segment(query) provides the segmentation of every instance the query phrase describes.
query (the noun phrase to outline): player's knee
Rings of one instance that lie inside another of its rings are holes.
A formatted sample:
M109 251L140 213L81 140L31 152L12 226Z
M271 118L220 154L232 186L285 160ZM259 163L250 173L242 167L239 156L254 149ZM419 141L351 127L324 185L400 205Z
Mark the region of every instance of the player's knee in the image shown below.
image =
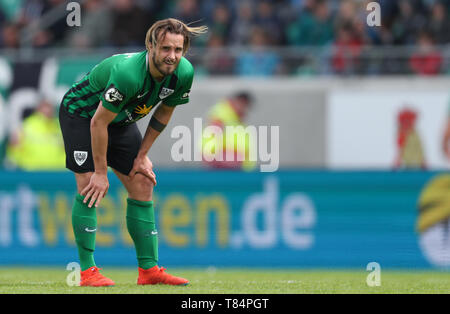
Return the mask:
M144 190L152 190L154 186L151 180L146 176L141 174L137 174L136 177L138 179L137 183L143 191Z
M133 189L132 193L135 198L135 199L140 198L146 199L150 200L151 198L154 185L151 180L147 177L141 174L136 174L136 176L132 179L134 180L133 185Z
M91 177L93 173L91 172L87 172L89 173L80 173L82 174L75 173L75 177L77 186L77 190L78 194L82 194L81 193L87 185L88 186Z

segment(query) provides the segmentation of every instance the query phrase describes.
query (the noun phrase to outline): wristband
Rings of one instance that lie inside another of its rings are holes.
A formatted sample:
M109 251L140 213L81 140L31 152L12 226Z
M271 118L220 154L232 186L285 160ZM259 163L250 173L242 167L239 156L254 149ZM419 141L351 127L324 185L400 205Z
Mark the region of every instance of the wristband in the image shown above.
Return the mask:
M159 132L162 132L166 126L166 125L162 123L153 116L152 117L150 120L149 125L154 129Z

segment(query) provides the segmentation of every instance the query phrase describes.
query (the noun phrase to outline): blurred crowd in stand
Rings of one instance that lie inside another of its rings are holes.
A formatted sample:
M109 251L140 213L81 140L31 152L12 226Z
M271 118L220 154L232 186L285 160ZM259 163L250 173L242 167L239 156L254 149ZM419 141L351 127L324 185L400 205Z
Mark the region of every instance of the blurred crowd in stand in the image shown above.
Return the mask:
M174 17L188 23L209 25L210 33L195 40L193 46L197 48L208 48L201 61L202 69L209 74L268 75L306 73L313 67L317 72L318 66L311 63L307 53L291 58L273 47L322 47L324 60L319 58L323 72L342 74L350 73L363 74L394 73L431 75L448 72L448 67L442 55L442 46L450 43L450 0L378 0L381 7L381 26L371 27L367 25L367 4L371 1L359 0L171 0L166 1L130 0L87 0L82 3L81 27L67 27L65 15L45 29L34 23L42 17L47 17L56 7L65 8L66 0L0 0L0 48L20 48L24 32L32 32L31 45L36 48L59 47L92 48L101 47L142 47L146 31L153 22L161 18ZM405 60L404 53L401 61L394 57L387 60L372 57L368 63L369 49L382 46L397 47L414 46ZM313 59L317 60L317 53L311 53Z

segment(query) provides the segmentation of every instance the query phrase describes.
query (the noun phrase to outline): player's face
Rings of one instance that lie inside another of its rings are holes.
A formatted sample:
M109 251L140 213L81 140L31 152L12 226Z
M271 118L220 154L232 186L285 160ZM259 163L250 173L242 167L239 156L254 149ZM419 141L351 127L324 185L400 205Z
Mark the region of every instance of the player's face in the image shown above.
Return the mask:
M183 54L183 49L184 39L183 35L179 34L174 34L167 32L163 40L157 43L156 47L153 48L152 57L153 63L158 71L164 76L167 76L173 73L177 67Z

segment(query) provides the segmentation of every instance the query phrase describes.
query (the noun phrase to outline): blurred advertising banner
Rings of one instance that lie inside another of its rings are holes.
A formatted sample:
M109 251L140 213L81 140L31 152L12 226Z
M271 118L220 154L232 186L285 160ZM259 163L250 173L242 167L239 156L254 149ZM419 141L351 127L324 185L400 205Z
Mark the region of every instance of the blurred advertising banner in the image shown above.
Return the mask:
M387 169L419 168L424 169L450 169L450 161L445 158L442 148L442 142L449 112L450 100L449 91L395 91L383 89L375 91L337 91L330 93L328 106L327 155L329 168L338 169L354 168Z
M450 267L450 236L448 232L450 211L450 174L431 172L360 172L282 171L270 174L220 171L176 171L162 170L157 172L159 180L154 196L160 247L160 264L171 266L238 266L261 267L364 267L371 262L377 262L383 267L408 268ZM64 265L78 260L71 225L71 209L75 191L75 180L70 172L46 173L0 172L0 265ZM126 194L115 175L110 175L110 190L97 211L98 219L96 253L96 260L99 265L136 266L135 252L125 226Z
M101 58L92 56L91 57L69 58L56 58L50 57L43 60L15 61L10 61L0 57L0 68L2 71L0 82L0 95L3 95L5 122L5 126L10 132L20 128L24 112L28 109L33 109L37 104L40 98L44 98L50 101L54 105L58 107L63 96L72 84L82 78Z

